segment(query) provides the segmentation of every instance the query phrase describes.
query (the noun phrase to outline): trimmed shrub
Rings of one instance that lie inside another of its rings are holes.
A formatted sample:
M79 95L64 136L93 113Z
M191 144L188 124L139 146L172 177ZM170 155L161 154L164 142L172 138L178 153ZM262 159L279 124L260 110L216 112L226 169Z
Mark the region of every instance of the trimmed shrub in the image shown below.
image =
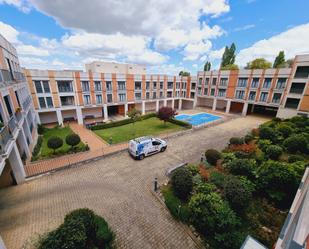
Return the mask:
M256 162L254 159L238 159L231 161L232 162L226 164L226 169L227 167L228 171L234 175L242 175L248 177L249 179L253 179L255 175L255 171L257 167Z
M248 144L254 140L254 136L252 134L248 134L244 137L244 141L247 145Z
M63 143L63 141L60 137L54 136L55 137L50 137L47 142L48 149L49 148L54 150L54 154L55 152L55 150L61 147L62 147Z
M205 154L207 162L212 165L216 165L217 161L221 158L221 153L214 149L210 149L206 151Z
M187 167L190 172L191 172L192 176L194 176L198 174L199 172L199 166L195 164L188 164Z
M225 178L226 176L222 173L218 171L213 171L212 173L211 171L209 178L209 182L213 184L217 187L221 189L224 187Z
M193 128L192 127L192 125L186 122L172 118L173 119L169 119L169 122L189 129Z
M210 194L211 193L216 191L217 189L215 184L209 183L204 183L206 182L202 183L198 185L197 185L196 189L196 193L202 193L206 195Z
M42 135L44 132L46 128L41 124L38 124L37 127L37 131L39 135Z
M114 235L114 234L103 217L96 215L94 216L95 232L95 242L99 248L106 248L113 240L115 236Z
M274 129L270 127L266 126L267 127L262 126L259 130L259 135L261 139L267 139L273 141L277 140L276 139L277 134L276 133Z
M244 144L244 139L239 137L232 137L229 141L230 145L239 145Z
M79 135L78 135L74 133L72 134L67 135L65 139L66 143L72 147L72 148L80 143L81 139L80 139Z
M266 150L271 144L272 146L272 142L271 141L266 139L267 140L261 139L263 140L259 140L258 143L258 147L264 152L266 152Z
M282 123L278 125L276 129L281 135L285 138L289 137L293 132L293 131L292 127L285 123Z
M271 145L267 147L265 153L266 151L266 155L271 159L274 160L278 160L278 158L282 155L283 151L283 150L280 146L276 145Z
M293 153L299 152L304 153L305 153L308 151L307 148L307 142L306 138L302 135L301 134L297 134L289 137L285 140L284 140L283 144L286 148L288 152Z
M42 136L38 136L37 142L32 152L32 156L34 160L39 153L43 142L43 138Z
M303 156L299 155L290 155L288 158L288 162L291 163L292 163L300 161L304 161L305 160Z
M193 188L193 181L191 172L185 167L183 167L176 169L172 174L171 178L171 182L172 188L176 196L183 200L186 200L189 196Z

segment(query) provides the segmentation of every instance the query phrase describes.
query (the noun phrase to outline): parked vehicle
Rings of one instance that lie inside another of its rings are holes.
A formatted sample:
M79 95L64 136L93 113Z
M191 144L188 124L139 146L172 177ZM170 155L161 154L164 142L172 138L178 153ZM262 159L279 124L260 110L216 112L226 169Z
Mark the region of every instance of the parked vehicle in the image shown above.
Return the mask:
M129 146L128 150L131 156L132 156L136 159L142 160L143 159L147 156L155 154L159 152L163 152L165 151L167 147L167 143L163 140L158 138L148 137L141 137L129 141Z

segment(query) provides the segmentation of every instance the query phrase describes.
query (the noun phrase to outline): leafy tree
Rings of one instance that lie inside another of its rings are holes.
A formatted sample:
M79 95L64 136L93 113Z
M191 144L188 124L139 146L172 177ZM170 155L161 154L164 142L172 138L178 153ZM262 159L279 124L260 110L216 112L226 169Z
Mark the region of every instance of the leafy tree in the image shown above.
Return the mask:
M289 137L293 132L293 128L289 125L285 123L280 123L276 128L277 131L285 138Z
M207 61L204 66L204 71L210 71L211 67L211 63L208 61Z
M221 70L238 70L239 69L238 65L234 64L231 64L221 67Z
M286 67L291 68L292 68L294 61L294 59L289 59L287 60L286 61Z
M80 143L81 139L80 139L79 135L72 133L74 134L70 134L66 136L65 140L67 144L71 146L71 148L73 148Z
M247 63L246 69L267 69L272 67L271 62L268 62L266 59L262 58L258 58L252 61Z
M273 141L273 142L276 141L276 135L277 137L275 130L273 128L266 126L262 126L259 131L260 138L263 139L267 139Z
M283 149L278 145L271 145L266 148L266 154L270 159L274 160L278 160L278 159L281 155L283 153Z
M224 195L227 200L234 211L240 213L247 207L252 198L252 193L254 189L254 186L252 182L248 180L244 177L228 176L230 177L226 177L224 185Z
M54 137L50 137L47 142L47 144L48 148L53 149L53 153L55 153L56 149L60 148L60 146L61 148L63 144L63 140L59 137L55 136Z
M283 144L290 153L294 153L299 152L304 153L308 152L307 145L308 141L307 141L306 137L305 137L301 134L296 134L289 137L285 140L284 140Z
M193 181L191 172L186 168L184 167L183 167L176 169L172 174L171 178L171 182L172 188L176 196L183 200L186 200L190 194L193 188Z
M234 64L236 55L235 56L236 48L236 47L234 43L232 43L230 47L226 46L225 49L225 50L222 56L221 67L222 68L227 66L228 65L232 65Z
M236 159L226 164L225 166L228 170L228 171L234 175L240 175L248 177L250 179L254 179L255 175L255 171L257 167L256 161L253 159L239 158L241 159Z
M164 121L164 123L175 116L175 112L176 113L174 109L170 107L164 106L160 108L158 112L158 116L160 120Z
M190 76L190 73L185 71L180 71L179 74L179 76Z
M240 237L236 235L237 227L240 223L233 210L229 206L227 202L223 200L219 194L215 193L211 193L207 195L199 193L193 196L192 196L189 203L189 207L191 211L191 218L192 222L197 229L199 231L204 235L214 238L215 241L220 244L220 248L239 248L241 242L237 239L235 239Z
M136 109L137 108L134 108L132 109L127 113L128 117L132 120L133 124L134 126L134 124L138 119L141 115L141 111Z
M285 67L286 62L285 61L285 56L284 51L280 51L276 58L275 59L274 63L273 64L273 68L280 68Z

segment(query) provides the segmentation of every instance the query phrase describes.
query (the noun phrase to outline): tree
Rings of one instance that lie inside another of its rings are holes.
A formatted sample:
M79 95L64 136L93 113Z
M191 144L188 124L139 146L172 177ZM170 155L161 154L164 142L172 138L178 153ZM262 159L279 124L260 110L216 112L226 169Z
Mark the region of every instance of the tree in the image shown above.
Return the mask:
M239 69L238 65L234 64L231 64L221 67L221 70L238 70Z
M307 141L306 137L305 137L301 134L297 134L293 135L284 140L283 144L286 148L288 152L293 153L299 152L304 153L308 152L307 145L308 142Z
M292 68L294 61L294 59L289 59L287 60L286 61L286 67L291 68Z
M53 153L55 153L56 149L60 148L63 144L63 140L59 137L55 136L54 137L50 137L47 142L47 144L48 148L53 149Z
M77 145L79 144L81 140L79 136L79 135L72 133L74 134L70 134L66 136L65 141L68 145L70 145L72 149Z
M212 165L216 165L217 161L221 158L221 153L214 149L210 149L205 152L205 156L208 163Z
M136 121L141 115L141 111L136 109L137 108L134 108L132 109L127 113L128 117L132 120L133 124L133 126Z
M268 62L266 59L262 58L258 58L252 61L247 63L246 69L267 69L272 67L271 62Z
M164 123L175 116L176 111L172 108L170 107L164 106L160 108L158 112L158 116L160 120L164 121Z
M207 61L204 66L204 71L210 71L211 67L211 63L208 61Z
M179 76L190 76L190 73L185 71L180 71L179 74Z
M271 145L266 148L266 154L270 159L274 160L278 160L278 159L281 155L283 153L283 149L278 145Z
M222 56L221 67L226 67L228 65L233 65L235 63L235 59L236 55L235 56L236 48L236 47L234 43L232 43L230 47L227 46L226 45L225 50Z
M275 59L273 64L273 68L280 68L285 67L286 63L285 60L285 56L284 51L280 51L276 58Z
M229 171L231 173L234 175L240 175L248 177L249 179L253 179L255 175L255 171L257 167L256 162L254 159L236 159L226 164L225 165L225 166Z
M183 200L187 200L187 199L191 192L193 188L193 178L191 172L186 168L184 167L183 167L176 169L172 174L171 178L171 182L172 188L176 196Z

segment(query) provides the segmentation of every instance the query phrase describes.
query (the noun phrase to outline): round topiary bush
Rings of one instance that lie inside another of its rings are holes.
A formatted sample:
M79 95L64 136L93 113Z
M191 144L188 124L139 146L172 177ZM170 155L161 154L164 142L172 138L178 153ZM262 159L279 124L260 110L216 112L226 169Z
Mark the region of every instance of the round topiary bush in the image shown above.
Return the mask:
M298 152L305 153L307 152L307 142L306 138L302 135L300 134L296 134L298 135L293 135L284 140L283 144L290 153L294 153Z
M291 163L297 162L300 161L304 161L304 157L300 155L290 155L288 158L288 162Z
M183 200L187 200L193 188L193 178L191 173L187 168L183 167L176 169L172 174L171 178L171 182L172 188L176 196Z
M207 162L212 165L216 165L217 161L221 158L221 153L214 149L210 149L206 151L205 154Z
M274 129L270 127L264 126L266 127L262 126L259 130L259 135L261 139L268 139L272 141L274 141L277 135Z
M229 142L230 142L231 145L239 145L244 143L244 139L242 138L236 137L232 137Z
M79 135L72 133L74 134L71 134L67 135L65 139L66 143L72 147L72 148L80 143L81 139L80 139Z
M266 154L270 159L274 160L278 160L278 159L281 155L283 153L283 149L280 146L276 145L269 145L266 149Z
M55 137L50 137L47 142L47 144L48 148L53 149L53 150L55 154L55 150L61 147L62 147L63 143L63 141L60 137L54 136Z
M289 137L293 132L293 131L292 127L287 124L283 123L280 124L276 127L278 128L276 128L279 133L285 138Z
M244 141L247 145L248 144L252 141L254 140L254 136L252 134L248 134L244 137Z

